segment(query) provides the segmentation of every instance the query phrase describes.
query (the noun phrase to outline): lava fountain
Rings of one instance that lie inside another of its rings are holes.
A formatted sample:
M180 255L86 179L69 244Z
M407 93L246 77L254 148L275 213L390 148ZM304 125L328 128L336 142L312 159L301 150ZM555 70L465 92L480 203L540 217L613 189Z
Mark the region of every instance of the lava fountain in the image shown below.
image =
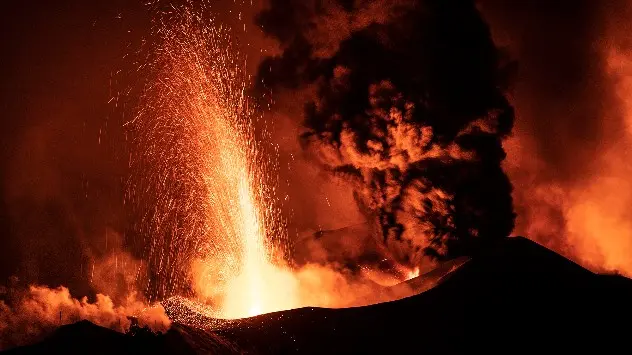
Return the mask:
M159 299L183 294L209 305L213 317L236 318L296 307L296 283L283 262L283 249L286 239L286 230L278 210L275 196L274 159L263 153L261 141L265 141L266 132L255 138L255 122L262 119L246 92L248 79L244 71L245 65L231 41L229 31L204 15L207 11L184 7L163 13L155 22L155 39L149 59L140 68L150 72L137 115L128 124L135 136L137 149L130 162L137 175L129 195L136 205L143 206L140 232L146 237L148 268L148 293Z

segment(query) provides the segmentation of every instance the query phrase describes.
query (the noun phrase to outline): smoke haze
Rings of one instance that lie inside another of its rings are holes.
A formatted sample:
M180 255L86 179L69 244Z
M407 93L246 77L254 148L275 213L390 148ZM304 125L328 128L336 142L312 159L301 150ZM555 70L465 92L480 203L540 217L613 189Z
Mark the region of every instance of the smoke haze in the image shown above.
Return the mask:
M618 270L630 274L632 265L628 256L632 246L628 208L630 195L628 151L629 143L629 31L630 5L624 1L534 1L517 3L508 1L482 0L478 5L490 24L496 42L505 47L520 62L511 94L516 110L516 134L504 144L509 154L505 166L514 186L514 196L518 218L514 233L525 235L584 264L599 270Z

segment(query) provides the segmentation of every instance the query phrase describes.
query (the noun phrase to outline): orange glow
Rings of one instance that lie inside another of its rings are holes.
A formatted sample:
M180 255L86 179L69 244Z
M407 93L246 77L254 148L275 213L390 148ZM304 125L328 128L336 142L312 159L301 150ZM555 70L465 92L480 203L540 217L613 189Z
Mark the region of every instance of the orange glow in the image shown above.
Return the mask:
M608 117L604 117L604 130L609 132L609 145L605 146L599 158L594 163L594 175L572 194L573 204L568 208L567 215L569 233L582 261L591 266L610 271L617 271L632 277L632 223L629 208L632 198L632 183L630 179L632 172L629 157L632 147L632 65L632 56L612 46L606 49L607 66L606 71L613 81L615 95L619 102L618 112L611 112L610 115L621 115L621 128L613 125Z
M125 300L117 304L108 296L97 293L95 302L90 302L86 297L74 298L67 287L50 288L45 286L31 285L21 296L18 303L8 304L0 299L0 350L5 350L13 346L26 344L35 340L61 324L68 324L83 320L88 320L99 325L123 332L128 330L132 324L128 316L135 316L141 326L147 326L156 331L164 332L170 327L171 322L164 312L164 308L160 304L148 305L136 297L136 293L129 294Z
M522 193L517 198L526 209L518 217L517 234L523 234L542 243L586 267L598 272L618 272L627 276L632 276L632 216L629 207L632 202L632 166L629 159L632 149L632 57L627 50L616 45L616 35L603 43L604 66L603 70L608 79L607 83L612 94L612 103L605 112L602 121L603 136L598 155L586 158L585 174L570 182L539 182L536 177L546 166L531 153L534 149L528 136L519 134L506 145L509 159L514 165L507 165L509 176L518 181L516 191Z
M407 275L406 280L410 280L411 279L419 276L420 275L420 271L419 267L417 267L413 269L409 271L408 271Z

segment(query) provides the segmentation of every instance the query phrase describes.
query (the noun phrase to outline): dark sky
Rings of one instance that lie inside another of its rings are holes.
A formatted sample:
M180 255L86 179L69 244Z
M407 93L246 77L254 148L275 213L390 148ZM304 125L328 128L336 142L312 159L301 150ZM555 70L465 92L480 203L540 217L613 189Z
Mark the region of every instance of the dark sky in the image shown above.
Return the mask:
M148 17L142 6L124 0L95 3L80 1L49 2L45 1L13 2L7 5L1 15L3 59L2 72L2 103L0 167L0 177L2 184L2 207L0 211L2 226L0 278L16 274L29 281L43 279L54 284L66 282L73 286L83 284L72 280L81 278L82 263L86 260L85 248L100 249L106 228L119 229L124 218L122 206L122 179L125 175L125 161L117 158L122 151L120 123L122 110L115 110L114 102L107 103L121 87L115 83L122 77L116 71L128 69L124 57L138 42L148 25Z

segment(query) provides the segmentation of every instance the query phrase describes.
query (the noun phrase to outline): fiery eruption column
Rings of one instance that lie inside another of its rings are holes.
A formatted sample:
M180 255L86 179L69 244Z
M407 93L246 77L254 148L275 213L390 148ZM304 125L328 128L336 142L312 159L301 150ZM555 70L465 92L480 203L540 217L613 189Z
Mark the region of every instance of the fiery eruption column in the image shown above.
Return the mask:
M257 154L252 135L248 130L247 122L242 122L243 118L238 117L244 112L225 112L227 102L213 103L214 100L201 92L199 119L205 123L201 134L209 136L204 139L209 145L201 148L200 154L208 154L208 159L203 160L203 167L205 171L205 183L211 203L209 212L209 223L220 222L217 227L221 233L235 242L235 249L228 251L226 255L210 253L204 263L214 263L214 258L224 259L233 257L239 260L238 270L228 270L234 274L229 276L227 287L227 298L224 302L224 316L239 316L246 308L249 316L262 312L259 296L263 293L262 286L264 263L268 262L266 255L264 217L260 211L262 200L261 196L257 196L258 184L263 183L257 180L257 175L261 173L255 164ZM237 306L231 303L235 298L239 300ZM237 105L242 104L244 100L238 100ZM216 154L220 159L213 159ZM207 285L212 288L217 285Z
M266 273L276 269L272 264L276 247L284 245L285 229L275 205L273 184L269 181L273 162L262 154L255 137L253 125L256 111L246 95L247 80L242 70L243 65L225 30L203 15L204 10L196 11L184 7L165 13L156 23L157 48L142 69L147 69L152 74L145 87L141 109L129 124L136 136L138 149L132 160L138 175L130 196L141 208L142 220L140 232L147 237L149 270L148 291L158 299L180 294L201 298L217 311L216 316L232 318L253 315L289 306L275 307L264 303L274 297L265 298Z

